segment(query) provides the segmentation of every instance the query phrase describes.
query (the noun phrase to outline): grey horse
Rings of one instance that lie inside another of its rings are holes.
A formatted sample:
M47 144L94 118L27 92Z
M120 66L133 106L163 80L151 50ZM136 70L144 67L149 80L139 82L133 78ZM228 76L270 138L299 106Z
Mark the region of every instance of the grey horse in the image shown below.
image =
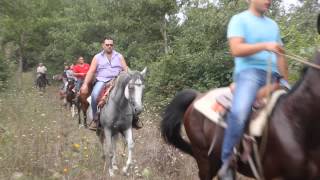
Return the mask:
M136 126L136 122L134 119L142 112L143 108L142 99L145 85L144 85L147 68L140 72L128 70L128 72L122 72L115 81L115 85L113 89L110 93L109 97L106 103L100 111L100 123L102 128L96 132L99 137L104 151L104 157L105 157L109 167L109 175L114 177L114 171L118 169L116 163L116 145L117 135L120 133L125 137L128 148L128 158L126 164L122 170L125 175L129 175L128 170L132 162L132 152L134 145L132 133L132 125Z

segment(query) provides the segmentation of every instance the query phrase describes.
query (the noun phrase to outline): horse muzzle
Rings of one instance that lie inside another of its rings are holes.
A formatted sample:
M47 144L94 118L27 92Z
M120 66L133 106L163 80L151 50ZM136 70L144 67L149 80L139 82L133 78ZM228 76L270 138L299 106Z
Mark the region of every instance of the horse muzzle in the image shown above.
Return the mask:
M137 115L141 114L141 113L143 110L143 106L138 106L134 107L134 114Z

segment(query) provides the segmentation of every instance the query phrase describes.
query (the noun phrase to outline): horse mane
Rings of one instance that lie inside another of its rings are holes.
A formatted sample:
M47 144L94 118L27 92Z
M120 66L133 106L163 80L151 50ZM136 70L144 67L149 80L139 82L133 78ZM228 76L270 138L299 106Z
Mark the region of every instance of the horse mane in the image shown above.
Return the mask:
M118 96L120 92L122 94L124 91L125 87L128 83L130 79L130 75L126 72L122 71L116 79L115 82L114 90L112 90L116 93L115 96Z
M137 71L133 71L130 73L123 71L122 71L116 79L114 88L111 93L110 96L111 98L111 96L122 101L125 99L124 96L124 91L126 86L129 82L131 80L135 81L135 80L139 78L143 81L144 80L142 75ZM136 129L140 129L142 127L138 124L139 120L139 117L133 114L132 127Z

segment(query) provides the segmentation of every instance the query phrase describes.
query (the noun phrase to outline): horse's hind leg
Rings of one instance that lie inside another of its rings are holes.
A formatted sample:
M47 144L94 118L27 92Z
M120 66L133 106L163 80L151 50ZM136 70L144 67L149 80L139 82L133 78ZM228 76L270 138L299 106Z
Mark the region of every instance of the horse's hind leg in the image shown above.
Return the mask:
M124 174L128 176L129 175L128 170L130 166L132 163L132 152L134 145L132 133L132 129L131 127L125 131L124 134L125 137L127 142L128 150L128 158L126 164L126 165L122 170Z
M209 168L211 168L208 155L207 156L207 151L201 150L203 149L194 148L193 149L199 170L199 176L201 180L212 180L213 176L214 176L215 172L210 172L214 170Z

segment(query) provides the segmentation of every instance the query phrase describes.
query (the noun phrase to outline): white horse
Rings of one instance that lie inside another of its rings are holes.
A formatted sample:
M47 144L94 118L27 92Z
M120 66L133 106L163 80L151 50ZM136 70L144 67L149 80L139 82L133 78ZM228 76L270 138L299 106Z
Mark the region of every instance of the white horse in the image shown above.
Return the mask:
M139 114L143 111L143 107L142 100L145 85L144 85L147 68L144 68L144 70L140 72L138 71L134 71L122 72L116 79L114 87L111 91L108 99L106 103L100 111L100 120L101 128L97 130L97 134L99 137L103 147L105 160L107 161L109 169L109 174L111 177L114 176L114 171L118 169L116 162L116 145L117 135L120 133L125 137L128 148L128 158L125 165L122 170L125 175L129 175L128 170L132 163L132 152L134 145L132 134L132 127L138 127L135 120ZM87 115L88 115L88 119L92 119L92 112L91 108L88 108Z

